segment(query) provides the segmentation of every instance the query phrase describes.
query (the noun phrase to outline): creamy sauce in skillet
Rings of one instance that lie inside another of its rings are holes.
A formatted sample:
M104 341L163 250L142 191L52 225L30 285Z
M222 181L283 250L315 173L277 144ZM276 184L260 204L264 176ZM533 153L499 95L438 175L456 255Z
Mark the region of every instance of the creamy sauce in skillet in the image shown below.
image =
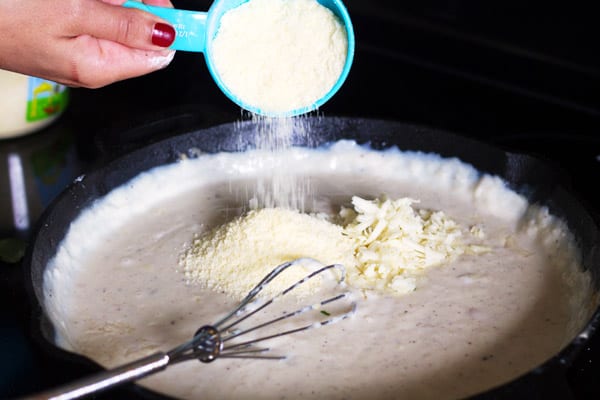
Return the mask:
M438 399L468 396L510 380L540 364L565 346L585 323L591 312L584 305L589 292L589 276L578 272L577 252L560 222L508 189L496 178L484 176L457 160L414 153L372 151L344 141L330 149L315 151L295 149L276 155L223 154L203 157L150 171L98 202L74 223L45 276L46 307L57 329L57 341L62 347L88 356L108 368L187 341L201 325L213 322L236 303L226 296L186 284L184 274L178 270L178 257L197 235L244 212L256 180L283 169L309 176L314 210L334 213L354 195L371 198L385 192L391 197L411 197L420 200L419 207L441 210L465 227L480 225L493 251L475 256L465 256L450 264L431 268L413 293L401 297L357 292L358 312L351 319L323 328L276 340L273 346L290 356L284 361L218 360L210 364L189 361L138 382L144 386L179 398L288 398L371 399L401 398Z

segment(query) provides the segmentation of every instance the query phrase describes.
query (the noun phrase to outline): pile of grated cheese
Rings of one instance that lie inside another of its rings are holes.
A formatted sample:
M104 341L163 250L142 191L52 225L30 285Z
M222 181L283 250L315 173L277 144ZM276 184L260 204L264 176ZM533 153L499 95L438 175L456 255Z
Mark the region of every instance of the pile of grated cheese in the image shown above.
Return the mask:
M348 41L346 29L332 11L315 0L250 0L222 14L219 28L211 44L214 65L224 85L240 100L269 114L283 113L311 105L326 95L336 83L341 75L347 58Z
M387 196L369 201L356 196L352 198L353 208L342 208L340 214L347 222L344 229L344 234L353 241L356 266L348 271L348 283L358 288L403 294L416 290L417 278L424 273L427 268L448 262L463 254L477 254L488 251L487 247L473 244L467 245L462 242L463 228L441 211L434 211L422 209L417 210L412 206L419 201L408 198L389 200ZM481 239L483 231L475 229L470 232Z
M417 210L412 206L418 201L408 198L390 200L385 196L370 201L356 196L352 198L353 208L341 208L340 215L343 221L340 226L321 217L283 208L268 208L251 211L195 240L189 250L181 256L180 262L188 282L242 298L276 265L298 258L313 258L325 265L337 263L346 266L348 285L359 289L398 294L409 293L417 288L417 279L430 267L448 262L463 254L477 254L490 250L486 247L463 243L461 239L464 229L441 211ZM306 275L306 268L292 270L283 280L271 282L265 289L265 293L275 295ZM313 291L319 282L315 281L298 289L299 295ZM481 230L472 230L471 234L477 238L483 238Z
M342 234L342 227L319 217L301 213L295 210L280 208L266 208L252 211L219 227L202 237L195 239L192 246L180 259L187 281L211 289L224 292L239 299L243 297L275 267L285 262L300 258L312 258L325 265L338 263L347 267L353 264L353 254L352 241ZM314 264L301 268L289 268L284 275L278 278L265 287L263 293L274 296L305 276ZM318 279L312 279L293 291L300 296L313 292L320 283Z

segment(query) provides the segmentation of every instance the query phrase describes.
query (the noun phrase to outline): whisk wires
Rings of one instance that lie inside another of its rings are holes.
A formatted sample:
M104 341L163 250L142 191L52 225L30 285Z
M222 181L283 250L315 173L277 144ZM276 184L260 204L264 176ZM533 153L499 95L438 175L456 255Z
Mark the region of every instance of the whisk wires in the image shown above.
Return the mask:
M345 268L340 264L333 264L321 266L276 295L266 300L258 300L258 295L266 286L287 269L306 261L308 259L298 259L281 264L275 268L260 281L234 309L214 324L201 327L191 340L179 346L167 353L172 363L196 358L203 362L211 362L218 358L245 358L278 360L285 359L286 355L277 355L265 354L271 350L267 347L254 347L257 343L283 336L331 324L350 317L356 310L356 303L351 301L349 292L338 293L312 304L303 306L291 312L286 312L279 316L243 329L237 328L242 323L262 311L267 307L308 281L330 270L335 269L339 271L338 285L343 284L345 277ZM237 338L314 310L320 310L323 306L346 299L350 304L343 311L332 314L323 311L321 320L307 322L293 328L239 342L233 342ZM317 261L309 260L314 263Z

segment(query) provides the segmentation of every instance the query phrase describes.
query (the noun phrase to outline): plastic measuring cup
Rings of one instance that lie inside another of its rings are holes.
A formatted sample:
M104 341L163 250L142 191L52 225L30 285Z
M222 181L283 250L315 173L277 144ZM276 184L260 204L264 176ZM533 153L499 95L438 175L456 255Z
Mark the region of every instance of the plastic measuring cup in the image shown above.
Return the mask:
M340 88L346 79L353 61L355 43L353 27L348 12L341 0L317 0L319 4L331 10L339 19L346 29L348 45L346 60L340 76L332 88L322 97L310 105L280 113L273 113L265 112L259 108L243 101L224 84L213 61L211 53L211 42L218 32L221 17L227 12L251 0L218 0L214 1L207 12L186 10L153 6L146 5L137 1L128 0L122 5L126 7L141 9L162 18L172 24L176 31L176 38L170 49L177 50L203 53L209 72L220 89L227 97L244 109L256 114L274 117L294 116L306 113L318 108L330 99Z

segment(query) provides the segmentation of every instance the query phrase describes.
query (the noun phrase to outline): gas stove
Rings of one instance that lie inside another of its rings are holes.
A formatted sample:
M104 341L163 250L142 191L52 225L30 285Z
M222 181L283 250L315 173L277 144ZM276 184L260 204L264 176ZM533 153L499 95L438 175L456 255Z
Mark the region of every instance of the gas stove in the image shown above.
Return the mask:
M380 0L367 2L345 1L354 24L357 43L354 65L344 86L319 112L327 116L348 116L392 119L446 130L489 143L508 151L535 155L563 171L571 191L581 198L600 222L600 198L593 184L600 175L600 65L594 41L594 31L599 29L591 19L592 13L579 6L577 10L553 9L546 3L542 9L527 5L491 5L487 3L460 1L444 2L431 0L404 4ZM70 107L57 122L38 135L0 142L0 149L17 153L40 143L51 153L60 148L68 161L68 170L62 171L71 179L128 151L192 127L199 128L242 119L242 112L221 93L211 79L201 54L179 52L169 67L156 73L94 90L72 89ZM12 397L55 385L81 375L80 367L67 363L60 366L30 338L30 310L19 263L2 262L0 271L0 350L7 354L0 363L0 397ZM600 335L594 335L564 376L560 376L562 399L600 399ZM207 10L210 2L173 1L180 8ZM61 179L55 183L45 200L45 205L69 180ZM542 392L530 393L530 398L549 398ZM26 241L28 232L21 232L18 237ZM105 398L118 398L118 391ZM131 392L125 392L124 398L131 398Z

